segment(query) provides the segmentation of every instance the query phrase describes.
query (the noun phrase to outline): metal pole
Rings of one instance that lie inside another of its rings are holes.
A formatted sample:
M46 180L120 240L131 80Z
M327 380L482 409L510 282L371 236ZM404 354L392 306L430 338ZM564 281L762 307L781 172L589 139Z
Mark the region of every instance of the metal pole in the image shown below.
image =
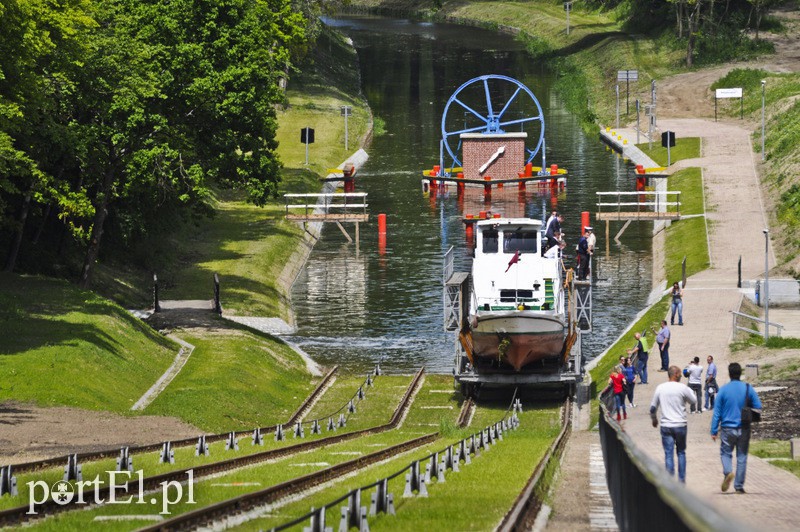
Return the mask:
M347 108L345 108L346 110L344 115L345 135L345 146L346 152L348 149L348 113L349 115Z
M308 129L306 132L305 153L305 165L309 165L309 150L308 133Z
M620 115L619 104L620 106L619 97L619 83L617 83L615 87L616 95L616 128L620 128Z
M764 228L763 232L765 236L765 283L764 287L765 325L765 343L769 338L769 271L768 258L769 254L768 250L769 244L769 230Z
M637 134L637 142L636 140L637 146L640 142L640 102L637 98L636 102L636 106Z
M652 117L653 125L655 126L657 125L656 112L656 81L652 79L651 84L651 92L653 108L652 111Z
M567 25L566 30L566 34L569 35L570 31L570 17L569 19L571 3L567 2L565 5L566 15L566 21Z
M629 80L630 82L629 75L626 78L626 117L629 113Z
M765 90L766 80L761 80L762 92L762 122L761 141L762 161L765 161L765 99Z

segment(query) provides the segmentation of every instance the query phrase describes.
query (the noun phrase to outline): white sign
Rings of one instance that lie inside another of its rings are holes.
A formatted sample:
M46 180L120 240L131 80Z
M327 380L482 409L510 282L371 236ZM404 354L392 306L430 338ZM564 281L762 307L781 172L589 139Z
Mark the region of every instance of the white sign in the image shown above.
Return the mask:
M725 88L723 89L716 89L716 99L729 98L741 98L743 94L743 88Z
M618 81L638 81L638 70L618 70Z

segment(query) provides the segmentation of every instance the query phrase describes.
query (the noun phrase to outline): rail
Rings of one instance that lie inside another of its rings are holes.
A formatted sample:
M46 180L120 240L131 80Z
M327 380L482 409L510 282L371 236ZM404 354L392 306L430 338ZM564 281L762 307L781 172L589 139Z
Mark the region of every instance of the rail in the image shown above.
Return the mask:
M75 456L82 463L118 457L120 452L120 447L84 453L72 453L66 455L12 465L15 474L26 473L53 467L63 467L71 456ZM287 425L293 424L305 405L319 396L324 388L338 370L338 366L334 366L323 378L287 422ZM165 442L135 446L129 446L129 453L140 453L157 452L161 450ZM199 437L194 437L170 441L171 447L184 447L197 444ZM207 444L225 440L229 435L231 431L205 435ZM258 428L263 433L274 432L279 425L271 425ZM254 429L242 428L233 432L249 432Z
M142 479L140 483L144 491L154 490L166 482L185 482L191 470L194 480L212 475L222 473L329 445L391 430L397 427L410 406L411 399L421 383L425 368L421 368L415 375L398 405L388 423L360 430L251 454L240 457L172 471ZM93 500L82 501L74 500L67 504L60 504L51 499L41 504L19 506L0 511L0 527L13 526L68 510L84 508L77 502L95 504ZM95 501L105 501L124 496L127 492L127 485L111 487L95 491ZM31 508L35 513L30 513Z
M366 201L367 193L361 192L356 193L312 193L304 194L294 193L284 194L286 213L287 217L292 215L290 211L298 209L304 209L304 217L309 218L321 210L324 215L330 215L332 210L338 211L342 210L345 212L337 216L348 216L347 210L360 209L362 212L358 215L352 216L367 216L366 209L368 205ZM312 200L316 201L313 203L290 203L291 201L302 200Z
M722 515L712 506L699 499L667 473L663 465L646 455L608 414L608 410L601 404L599 427L600 438L606 472L606 479L619 530L677 531L702 530L724 530L728 532L742 532L748 530L740 524Z
M403 497L411 497L416 490L420 496L428 497L426 485L434 477L441 482L447 469L457 473L460 469L459 463L463 460L466 465L471 463L471 455L479 456L481 447L485 449L503 439L503 432L517 429L519 425L517 414L517 390L515 390L511 403L500 420L486 427L479 432L441 450L414 461L389 476L367 485L357 488L338 498L291 521L271 529L271 532L277 532L295 527L307 521L311 523L310 531L326 531L326 511L346 501L350 501L347 507L343 507L340 530L348 530L355 525L361 530L369 530L366 509L360 506L361 494L364 490L376 489L370 510L373 515L383 512L394 513L392 495L388 493L388 482L397 478L406 473L406 488ZM427 469L423 475L420 465L426 465Z
M649 219L672 218L676 219L680 218L680 197L681 191L640 191L636 192L622 191L596 191L598 198L597 204L598 210L597 219ZM653 201L622 201L626 197L653 198ZM608 197L616 197L617 202L608 202L602 201ZM612 207L611 211L603 211L603 207ZM669 201L673 196L676 201ZM629 207L635 207L635 209L626 209ZM675 207L674 211L668 208Z
M758 335L763 337L765 333L756 329L751 329L737 324L738 318L743 318L764 324L767 327L774 326L776 329L776 336L781 336L781 332L785 328L783 325L773 322L767 323L765 320L758 317L735 311L729 311L732 315L732 332L734 335L738 331L748 332L749 333Z

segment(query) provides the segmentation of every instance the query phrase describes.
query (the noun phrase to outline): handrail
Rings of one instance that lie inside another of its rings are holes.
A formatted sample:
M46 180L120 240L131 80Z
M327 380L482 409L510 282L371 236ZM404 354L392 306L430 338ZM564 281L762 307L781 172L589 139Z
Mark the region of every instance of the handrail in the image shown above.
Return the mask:
M773 322L767 323L767 321L758 317L735 311L729 311L732 315L733 322L732 324L734 334L736 330L738 330L761 336L764 336L764 332L737 325L737 317L742 317L760 323L765 324L767 327L772 326L776 327L777 331L777 336L781 336L781 331L786 328L781 324Z
M618 526L622 530L723 530L733 532L743 532L749 529L740 523L726 517L711 506L700 500L673 477L667 473L662 463L657 462L636 446L630 436L616 423L611 420L605 405L601 403L599 425L601 443L606 470L606 478Z
M651 195L658 195L681 194L681 191L654 191L597 191L596 195L640 195L646 194Z

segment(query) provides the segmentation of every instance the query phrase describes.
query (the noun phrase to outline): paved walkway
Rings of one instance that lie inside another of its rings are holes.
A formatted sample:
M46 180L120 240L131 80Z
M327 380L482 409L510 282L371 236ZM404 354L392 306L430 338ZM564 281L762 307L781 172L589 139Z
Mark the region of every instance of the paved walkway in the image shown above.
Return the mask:
M671 363L683 367L695 355L704 361L707 355L713 355L720 370L720 384L726 383L731 333L730 311L738 309L741 294L736 288L738 258L742 257L743 278L757 278L764 268L764 229L767 225L748 131L735 124L716 123L703 120L660 120L661 130L675 130L677 137L702 137L702 158L674 164L670 171L681 167L698 166L702 168L706 191L706 204L712 267L689 278L684 293L684 326L672 326ZM740 520L756 529L797 530L800 525L796 507L800 498L800 479L753 456L749 456L745 496L721 492L722 471L719 456L719 445L711 440L709 433L711 412L690 416L687 455L687 486L689 490L727 515ZM656 386L667 379L665 373L656 372L658 354L655 346L651 354L649 385L635 387L637 408L630 410L629 418L624 424L625 430L644 451L659 462L664 462L659 431L651 426L648 410ZM619 133L631 143L635 140L635 132L621 129ZM770 266L774 265L774 256L770 254Z

